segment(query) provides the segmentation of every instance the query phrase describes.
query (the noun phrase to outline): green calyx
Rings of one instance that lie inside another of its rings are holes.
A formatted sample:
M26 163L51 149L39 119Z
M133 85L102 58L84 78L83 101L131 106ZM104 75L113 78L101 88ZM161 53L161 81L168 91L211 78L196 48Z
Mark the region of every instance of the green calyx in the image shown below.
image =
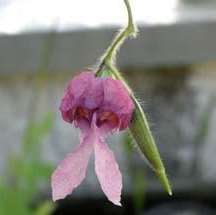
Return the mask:
M172 195L172 191L168 178L166 174L165 168L162 161L158 150L153 137L143 110L141 106L138 102L134 96L133 99L135 106L135 110L133 114L133 116L129 129L139 148L146 158L156 174L164 188L168 193L170 195Z
M102 78L105 77L103 78L108 77L113 77L111 78L115 79L115 77L110 70L106 69L108 70L103 70L97 73L96 72L96 77L100 77Z

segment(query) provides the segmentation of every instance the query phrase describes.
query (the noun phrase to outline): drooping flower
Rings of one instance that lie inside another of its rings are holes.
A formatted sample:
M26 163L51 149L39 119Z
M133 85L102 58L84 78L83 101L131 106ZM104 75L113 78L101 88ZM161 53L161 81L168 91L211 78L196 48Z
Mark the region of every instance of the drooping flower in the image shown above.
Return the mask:
M73 191L82 182L86 175L86 171L89 159L93 151L95 155L95 171L103 191L109 200L115 204L120 205L122 182L122 177L113 153L105 142L105 138L109 133L125 129L128 127L134 107L134 105L127 91L121 81L112 79L111 77L105 77L103 78L95 77L93 72L88 71L84 71L71 80L66 90L60 106L61 113L64 120L70 123L74 123L75 126L81 130L80 144L73 152L69 153L63 161L59 165L52 175L52 193L54 201L65 197Z

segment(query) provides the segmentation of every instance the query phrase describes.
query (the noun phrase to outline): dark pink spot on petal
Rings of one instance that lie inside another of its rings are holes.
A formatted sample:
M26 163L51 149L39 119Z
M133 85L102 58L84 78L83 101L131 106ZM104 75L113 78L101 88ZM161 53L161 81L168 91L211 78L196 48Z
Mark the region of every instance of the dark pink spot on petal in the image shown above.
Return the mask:
M96 121L97 127L102 128L106 127L108 131L113 131L111 130L115 129L119 127L119 118L115 113L108 111L101 111L103 112L98 112L97 115L97 123Z

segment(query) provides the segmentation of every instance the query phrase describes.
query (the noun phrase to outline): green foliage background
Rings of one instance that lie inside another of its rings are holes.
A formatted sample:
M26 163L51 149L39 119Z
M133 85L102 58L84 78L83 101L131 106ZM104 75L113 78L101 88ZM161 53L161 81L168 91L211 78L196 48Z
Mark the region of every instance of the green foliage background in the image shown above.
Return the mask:
M41 201L36 201L40 189L46 185L50 180L51 170L52 172L52 166L43 160L40 155L41 153L41 148L43 141L47 136L50 132L53 126L54 118L52 113L49 113L44 116L44 118L37 122L30 122L26 129L23 139L22 144L22 149L19 155L13 155L9 158L8 162L7 171L4 176L0 177L0 214L15 215L46 215L50 214L54 207L53 203L47 200Z

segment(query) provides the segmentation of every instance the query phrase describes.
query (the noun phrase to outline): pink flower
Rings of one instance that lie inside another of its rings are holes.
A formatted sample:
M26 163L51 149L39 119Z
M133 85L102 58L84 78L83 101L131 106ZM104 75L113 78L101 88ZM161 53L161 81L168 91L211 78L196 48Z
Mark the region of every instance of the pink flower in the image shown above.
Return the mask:
M94 77L94 73L86 71L78 75L73 79L70 82L66 90L60 106L61 113L64 120L70 123L72 123L81 130L81 143L73 152L69 153L63 161L59 165L52 175L52 193L54 201L60 199L64 198L74 190L82 182L86 175L86 170L91 153L94 151L95 157L95 171L103 191L110 201L117 205L121 205L120 203L122 184L122 177L117 163L115 159L114 155L105 142L105 137L111 132L122 130L128 127L134 107L133 103L127 91L120 80L115 80L109 77L103 78Z

